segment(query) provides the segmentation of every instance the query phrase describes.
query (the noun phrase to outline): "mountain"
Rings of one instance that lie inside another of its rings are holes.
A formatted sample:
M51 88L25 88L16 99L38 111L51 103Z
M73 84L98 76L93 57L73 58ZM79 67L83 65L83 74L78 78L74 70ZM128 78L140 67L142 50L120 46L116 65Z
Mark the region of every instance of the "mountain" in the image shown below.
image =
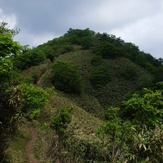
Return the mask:
M36 66L40 64L44 61L49 59L48 63L49 67L41 73L44 73L44 71L50 71L50 65L59 61L63 62L74 67L81 78L81 90L80 94L73 94L69 93L68 97L75 101L78 105L83 107L87 111L95 115L100 115L102 110L109 106L120 106L123 99L127 96L135 91L139 91L144 87L151 87L157 82L163 80L163 75L161 74L163 67L160 61L156 59L149 54L143 52L139 50L137 46L131 43L126 43L122 40L113 35L109 35L105 33L101 34L95 32L88 29L83 30L77 29L69 29L69 31L63 36L54 39L50 41L31 50L27 50L20 56L18 56L16 63L17 67L21 69L29 69L26 71L30 71L29 67ZM39 80L41 74L32 68L32 78L34 78L36 84ZM96 101L95 105L89 104L92 100ZM48 81L45 81L42 86L46 86ZM37 58L32 59L35 55ZM49 79L48 83L52 84ZM29 76L28 72L26 76ZM98 109L96 103L98 103ZM43 75L46 76L46 73Z
M155 84L163 80L163 67L161 59L156 59L151 55L142 51L134 44L123 41L122 39L110 34L102 33L97 33L87 28L83 30L70 28L64 35L32 49L25 47L18 56L12 59L15 70L19 73L16 83L21 84L31 84L46 91L50 95L48 96L49 102L43 109L38 108L34 110L26 110L19 126L10 142L7 152L6 160L13 162L22 162L31 158L27 148L31 146L37 160L42 160L45 162L55 162L59 161L66 162L113 162L122 161L133 162L156 158L154 151L149 159L149 154L146 150L148 144L143 144L140 146L137 133L145 130L142 126L147 124L147 129L144 135L148 138L157 131L161 135L162 131L162 127L156 128L154 126L156 120L152 117L151 122L146 123L137 117L139 113L141 118L143 113L135 108L139 107L145 110L153 107L157 102L157 108L162 107L161 100L161 95L156 89L162 89ZM163 111L159 109L157 119L159 122ZM149 107L145 107L151 99L153 95L157 100L149 103ZM33 147L27 143L35 138L35 143L33 143ZM30 95L26 100L30 98L35 102L34 92L31 98ZM133 107L131 111L127 110L131 104ZM150 118L151 112L143 112L148 114ZM137 104L138 99L142 105ZM141 156L142 150L145 154ZM32 93L33 86L30 86ZM147 96L149 99L144 102ZM144 87L146 91L141 91ZM35 108L33 103L31 107ZM29 105L25 105L25 109ZM162 160L159 156L158 160Z

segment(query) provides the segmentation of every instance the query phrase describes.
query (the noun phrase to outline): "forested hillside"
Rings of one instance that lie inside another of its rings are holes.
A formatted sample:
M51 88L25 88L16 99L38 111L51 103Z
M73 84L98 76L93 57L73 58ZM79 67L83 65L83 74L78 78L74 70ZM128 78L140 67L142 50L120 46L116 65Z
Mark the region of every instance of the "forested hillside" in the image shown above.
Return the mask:
M0 26L0 114L0 162L23 162L30 161L29 153L27 149L29 140L35 135L36 142L33 146L32 150L34 156L37 161L43 160L45 162L106 162L163 162L163 156L163 74L162 58L156 59L150 54L143 52L135 44L127 42L111 34L95 32L89 29L69 29L63 36L50 40L46 43L34 48L30 48L27 46L22 46L13 39L14 35L19 33L19 30L13 30L6 28L7 23L2 22Z

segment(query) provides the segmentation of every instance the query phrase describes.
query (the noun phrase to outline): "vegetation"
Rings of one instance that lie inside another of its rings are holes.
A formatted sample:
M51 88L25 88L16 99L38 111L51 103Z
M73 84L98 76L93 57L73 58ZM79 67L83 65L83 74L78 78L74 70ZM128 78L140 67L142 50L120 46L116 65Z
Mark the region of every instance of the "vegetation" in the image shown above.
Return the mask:
M0 100L0 162L27 162L26 145L30 138L30 128L34 127L38 134L34 149L35 157L39 160L48 160L52 162L60 161L65 162L124 162L128 163L132 162L163 162L162 150L163 140L163 90L162 59L156 59L151 55L144 52L140 51L138 47L132 43L127 43L121 39L113 35L96 33L87 28L83 30L79 29L69 29L67 33L59 38L55 38L42 45L31 49L26 46L22 47L19 43L13 40L13 36L20 31L6 28L6 23L2 22L0 26ZM18 147L18 146L22 148L22 152ZM16 152L17 148L20 152Z
M149 89L145 88L144 87L141 94L133 94L133 95L128 101L124 101L123 104L124 108L123 111L126 116L135 123L137 124L146 125L146 127L151 128L156 127L154 126L161 125L162 123L163 116L162 103L162 90L157 90L153 91ZM162 83L161 84L162 86Z
M62 62L58 62L60 61L53 63L52 72L52 81L55 87L60 90L68 93L79 93L81 90L81 78L76 69L72 66L66 63Z
M27 115L31 118L38 118L42 108L44 108L44 107L48 101L48 95L49 97L48 93L47 93L41 88L33 86L35 85L29 84L31 85L23 84L18 87L20 87L21 101L19 105L21 106L21 111Z
M100 65L102 66L94 67L93 67L91 72L90 75L90 81L94 88L99 88L105 86L111 79L109 75L109 72L106 66L104 65Z
M7 23L2 22L0 28L1 32L0 37L0 48L1 46L0 61L1 64L0 69L1 70L0 77L1 78L0 85L0 95L1 99L0 104L0 140L1 138L0 147L0 162L4 162L5 151L8 145L8 142L11 134L15 131L17 124L18 124L19 116L23 112L22 107L26 108L27 106L25 105L29 105L29 109L34 109L33 107L35 104L35 108L39 107L40 109L44 106L43 103L45 102L43 98L39 99L44 92L43 90L39 90L35 87L27 86L26 85L27 90L26 88L25 90L25 85L19 86L20 82L21 81L17 82L15 78L16 76L15 75L13 61L16 57L21 51L22 47L19 43L15 42L12 38L13 34L17 34L17 30L11 30L6 27ZM39 98L35 95L40 91L40 93ZM30 87L30 91L29 92L29 87ZM38 101L41 100L43 101Z
M35 66L41 64L45 59L45 55L42 51L35 49L32 50L30 49L20 54L15 58L15 62L14 63L16 67L22 70L30 68L31 66Z
M51 126L56 132L59 136L63 135L66 130L66 129L68 126L68 125L71 121L71 109L67 108L60 108L60 110L59 108L56 116L52 118L51 122Z
M9 134L14 130L16 121L17 108L10 103L11 97L10 95L13 91L12 87L14 86L13 83L14 83L13 70L13 64L11 58L16 56L15 55L21 50L21 48L20 44L14 41L12 37L12 34L17 33L17 31L11 30L7 28L6 27L7 23L3 22L2 22L0 26L0 45L1 49L0 54L0 64L1 62L0 69L0 98L1 96L0 105L0 140L1 138L0 147L0 162L2 162L4 158L4 152L7 146L7 140L6 142L7 136L5 136Z

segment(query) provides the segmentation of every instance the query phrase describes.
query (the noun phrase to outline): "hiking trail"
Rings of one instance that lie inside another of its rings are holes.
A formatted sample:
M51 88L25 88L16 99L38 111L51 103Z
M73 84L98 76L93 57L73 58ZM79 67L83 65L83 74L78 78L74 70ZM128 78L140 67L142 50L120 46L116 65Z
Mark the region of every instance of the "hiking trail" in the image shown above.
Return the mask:
M34 154L34 148L37 137L37 133L34 128L30 128L31 136L32 136L30 140L27 144L26 149L27 155L29 162L30 163L38 163L38 162L35 157Z

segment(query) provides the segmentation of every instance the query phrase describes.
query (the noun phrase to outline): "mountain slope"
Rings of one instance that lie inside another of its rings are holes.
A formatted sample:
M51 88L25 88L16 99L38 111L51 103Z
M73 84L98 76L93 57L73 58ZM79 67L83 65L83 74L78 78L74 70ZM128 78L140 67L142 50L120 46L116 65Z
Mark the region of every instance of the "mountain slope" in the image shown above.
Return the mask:
M131 43L126 43L122 40L112 35L96 33L88 29L83 30L75 29L76 30L70 29L64 36L48 41L48 42L33 49L25 49L14 61L15 66L21 71L21 81L25 83L32 83L39 87L41 87L51 94L48 105L43 109L38 119L32 119L29 123L34 126L38 134L38 138L35 145L34 150L35 157L39 160L44 160L48 159L52 162L63 158L64 162L72 162L78 160L78 162L94 160L98 162L99 160L104 162L106 158L104 157L110 157L106 150L107 144L107 140L111 140L111 135L103 135L105 139L99 135L98 130L101 125L106 122L108 114L107 112L108 108L112 106L121 108L122 101L127 98L133 93L138 92L145 87L151 87L159 80L160 82L163 78L161 74L163 67L161 62L150 55L140 51L138 47ZM53 78L54 68L58 69L58 76L64 74L59 82L65 84L65 79L72 79L68 71L72 70L81 77L81 87L79 92L67 92L63 89L59 89ZM58 117L58 109L71 109L71 120L66 129L64 134L58 134L56 130L54 131L51 126L52 119ZM11 142L8 155L13 157L14 153L12 150L15 150ZM18 140L13 140L16 146L22 138L18 136ZM27 142L29 135L25 135L23 139ZM62 63L58 67L53 68L56 63ZM62 69L65 65L69 68L67 73L65 69ZM117 118L117 123L123 124L123 122ZM28 125L24 127L30 130L30 126ZM113 127L119 127L115 122ZM20 133L23 135L23 130L20 129ZM19 154L24 156L24 153ZM61 70L64 70L64 73Z

